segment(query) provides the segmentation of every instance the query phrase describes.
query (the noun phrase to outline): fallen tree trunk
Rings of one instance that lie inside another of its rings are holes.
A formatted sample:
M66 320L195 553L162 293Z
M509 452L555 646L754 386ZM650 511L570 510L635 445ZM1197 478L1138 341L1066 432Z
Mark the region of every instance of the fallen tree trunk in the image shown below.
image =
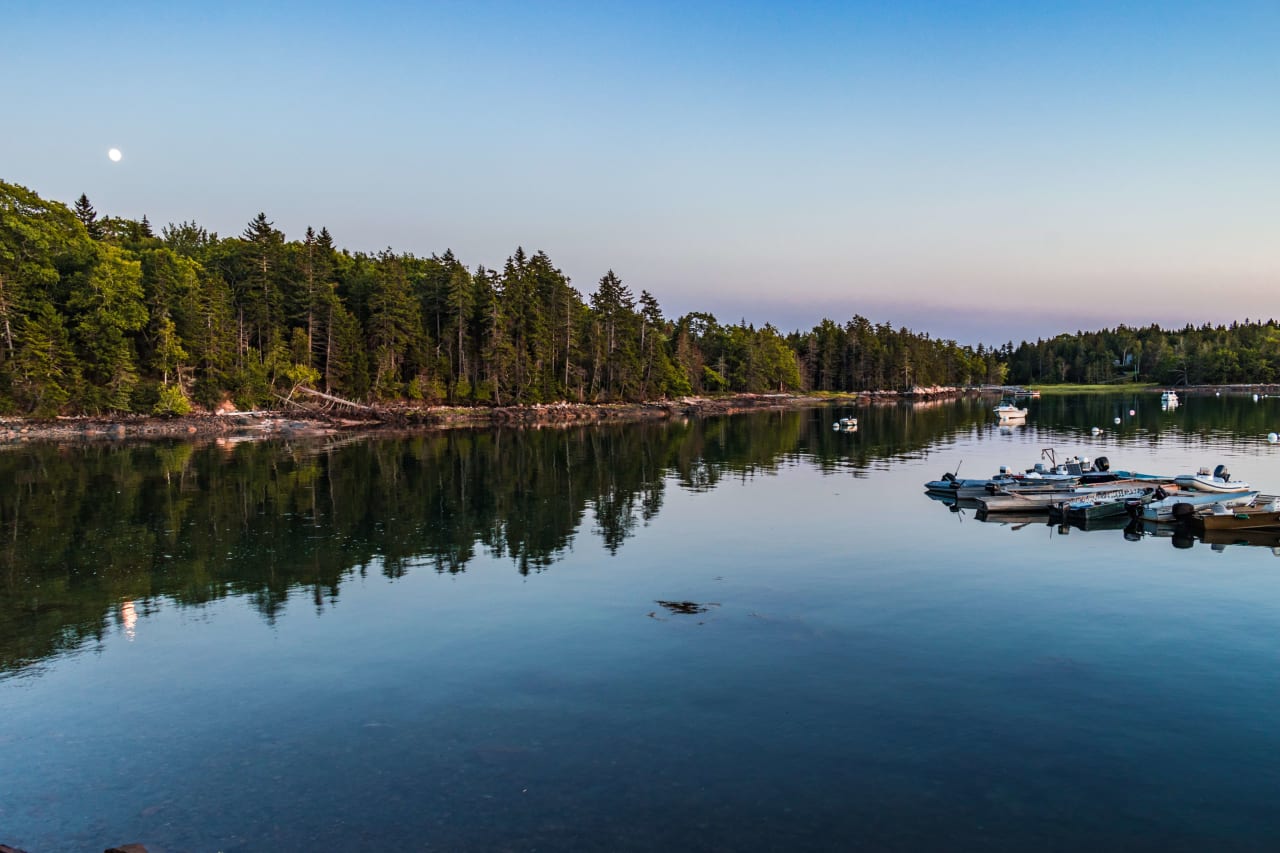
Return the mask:
M292 400L293 393L301 393L324 400L332 404L340 405L379 416L378 410L369 406L304 387L296 387L286 402L293 402L297 405L301 405Z

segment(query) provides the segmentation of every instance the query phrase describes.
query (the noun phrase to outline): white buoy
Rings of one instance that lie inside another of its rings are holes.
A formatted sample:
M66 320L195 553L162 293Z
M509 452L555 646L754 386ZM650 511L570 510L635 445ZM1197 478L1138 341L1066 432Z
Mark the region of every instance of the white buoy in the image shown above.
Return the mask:
M1102 429L1096 426L1091 429L1092 435L1098 435L1102 433Z
M1253 395L1253 401L1256 402L1259 400L1259 396L1256 392Z
M1131 417L1136 415L1136 411L1133 409L1129 409L1129 414Z
M1115 419L1114 417L1114 422L1117 426L1121 424L1121 419L1120 417L1116 417Z
M1276 444L1280 440L1280 436L1276 432L1272 432L1267 435L1267 439L1268 443L1272 444Z

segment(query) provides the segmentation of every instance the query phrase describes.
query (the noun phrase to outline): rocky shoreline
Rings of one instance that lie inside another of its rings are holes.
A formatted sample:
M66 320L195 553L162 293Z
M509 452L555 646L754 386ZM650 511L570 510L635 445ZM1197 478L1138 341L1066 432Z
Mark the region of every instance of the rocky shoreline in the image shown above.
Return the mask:
M201 413L177 417L130 416L102 417L61 417L50 420L0 417L0 445L36 441L104 441L215 437L266 438L321 436L345 432L398 430L411 431L453 428L506 426L547 427L595 423L654 420L839 403L937 399L966 393L960 388L927 388L904 392L881 392L828 396L781 394L747 394L716 398L692 397L643 403L592 404L562 403L498 407L374 407L358 413L327 414L310 411L272 411Z

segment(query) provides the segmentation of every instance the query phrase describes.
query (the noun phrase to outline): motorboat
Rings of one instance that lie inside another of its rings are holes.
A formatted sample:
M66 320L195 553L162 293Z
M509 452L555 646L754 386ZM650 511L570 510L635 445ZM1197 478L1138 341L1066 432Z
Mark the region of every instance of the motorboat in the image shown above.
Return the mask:
M990 482L990 478L958 478L954 473L948 472L943 474L941 479L925 482L926 492L945 494L955 497L955 493L963 489L985 489L986 484Z
M1123 480L1104 484L1088 485L1076 485L1065 487L1027 490L1014 488L997 490L987 496L975 498L987 513L1013 511L1046 512L1073 502L1086 502L1097 498L1102 502L1120 500L1119 512L1125 512L1125 501L1141 498L1151 499L1157 488L1148 481Z
M1174 484L1185 489L1223 494L1232 494L1249 491L1250 487L1246 481L1232 480L1224 464L1217 465L1211 474L1207 468L1201 468L1197 473L1179 475L1174 478Z
M997 474L981 479L960 479L953 473L944 473L941 479L927 482L925 491L953 495L962 499L982 497L1000 490L1041 490L1053 488L1068 489L1075 486L1110 482L1130 476L1122 472L1111 472L1109 458L1100 456L1093 460L1082 456L1071 456L1059 463L1052 449L1044 449L1041 454L1048 464L1042 461L1021 472L1013 471L1007 466L1001 466ZM1168 482L1168 478L1159 478L1149 475L1132 475L1136 477Z
M1254 501L1259 493L1255 491L1248 491L1233 493L1198 492L1181 490L1167 494L1161 489L1156 492L1154 500L1135 510L1144 521L1168 522L1191 517L1198 511L1209 507L1216 503L1220 503L1227 507L1246 505Z
M1028 409L1019 407L1010 401L1003 401L993 409L999 420L1003 422L1008 421L1013 421L1025 419L1028 413Z
M833 430L841 432L855 432L858 428L858 422L857 418L851 417L846 417L838 419L833 425Z
M1215 503L1203 510L1194 514L1191 519L1192 523L1203 531L1230 530L1252 530L1280 528L1280 497L1260 495L1248 504L1227 506L1220 502Z
M1086 522L1104 518L1124 516L1130 512L1133 506L1139 506L1153 499L1157 487L1152 485L1140 486L1098 491L1066 501L1051 508L1051 514L1056 512L1063 520Z

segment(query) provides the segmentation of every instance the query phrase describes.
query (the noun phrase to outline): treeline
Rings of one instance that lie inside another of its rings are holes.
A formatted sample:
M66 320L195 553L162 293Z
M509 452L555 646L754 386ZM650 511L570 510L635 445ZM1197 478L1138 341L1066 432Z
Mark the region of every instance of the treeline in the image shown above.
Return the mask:
M1242 324L1187 326L1178 330L1165 330L1155 324L1141 328L1120 327L1093 332L1078 332L1008 348L1009 381L1017 383L1103 383L1122 380L1155 382L1168 385L1191 384L1268 383L1280 381L1280 328L1274 319L1252 322L1246 319Z
M355 400L504 405L557 401L642 400L701 393L818 390L842 391L999 381L1004 369L1000 356L856 317L842 326L827 320L808 333L780 334L772 325L722 324L712 315L696 312L671 320L647 290L637 295L610 270L585 298L544 252L515 251L499 269L466 266L449 251L427 258L387 250L371 255L340 250L326 228L308 228L301 240L289 240L261 213L238 236L222 238L193 222L169 224L155 234L149 221L100 216L83 194L72 209L13 184L0 182L0 412L27 414L130 412L182 414L195 405L212 408L229 399L240 409L274 407L301 386Z

